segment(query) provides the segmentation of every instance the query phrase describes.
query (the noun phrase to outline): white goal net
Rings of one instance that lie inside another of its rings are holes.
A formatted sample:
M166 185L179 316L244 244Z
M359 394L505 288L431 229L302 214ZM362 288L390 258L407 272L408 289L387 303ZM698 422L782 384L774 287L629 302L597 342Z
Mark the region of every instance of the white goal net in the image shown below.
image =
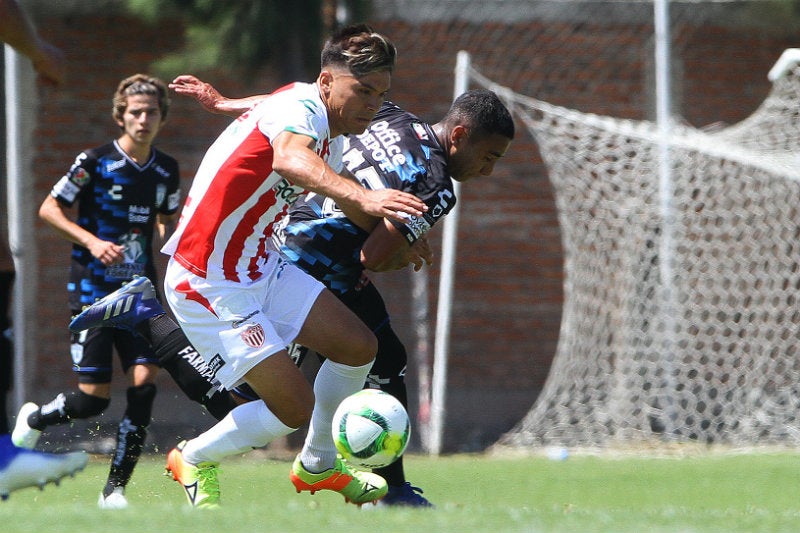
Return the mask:
M789 50L772 71L773 89L758 110L741 123L712 131L674 124L668 142L670 187L665 192L658 168L663 140L655 123L586 114L514 93L470 69L471 82L498 91L536 140L554 189L564 249L564 307L558 346L547 382L532 409L516 428L504 435L497 445L519 448L555 445L589 447L654 440L711 442L735 445L800 442L800 357L800 309L797 302L800 288L800 73L796 52Z

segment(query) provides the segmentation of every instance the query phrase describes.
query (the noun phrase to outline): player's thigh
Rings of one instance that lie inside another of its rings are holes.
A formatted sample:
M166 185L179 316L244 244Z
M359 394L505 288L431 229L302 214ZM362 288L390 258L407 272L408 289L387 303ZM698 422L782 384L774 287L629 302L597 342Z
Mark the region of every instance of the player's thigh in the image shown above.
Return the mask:
M297 342L314 350L333 361L354 366L360 366L368 363L373 360L377 349L377 341L375 337L365 324L328 290L323 290L313 305L297 338Z
M160 368L157 356L148 342L142 337L126 330L116 329L114 333L114 343L123 371L134 386L138 386L154 382Z
M245 381L265 403L270 410L286 425L293 428L299 427L309 420L313 409L314 397L312 389L308 381L288 355L286 351L282 350L262 360L245 374Z
M112 380L112 366L114 329L110 328L92 328L81 332L70 334L70 349L72 361L72 368L78 379L79 389L87 394L105 398L110 397L110 384Z

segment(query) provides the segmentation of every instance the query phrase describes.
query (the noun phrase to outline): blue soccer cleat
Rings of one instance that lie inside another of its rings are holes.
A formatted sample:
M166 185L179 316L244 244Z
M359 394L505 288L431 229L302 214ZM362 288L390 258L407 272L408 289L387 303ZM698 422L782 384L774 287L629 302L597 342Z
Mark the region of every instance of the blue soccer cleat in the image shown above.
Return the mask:
M137 277L116 291L111 293L87 307L70 322L69 329L76 333L95 327L114 327L133 331L137 324L151 317L166 313L157 299L155 290L148 277Z
M387 494L378 504L380 506L416 507L423 508L433 508L434 506L426 498L422 496L423 490L417 487L412 486L408 481L398 486L390 485Z
M6 500L11 492L28 487L38 487L42 490L47 482L58 484L61 479L67 476L72 476L85 467L88 461L88 456L84 451L58 454L25 449L14 446L9 435L1 435L0 440L0 499Z

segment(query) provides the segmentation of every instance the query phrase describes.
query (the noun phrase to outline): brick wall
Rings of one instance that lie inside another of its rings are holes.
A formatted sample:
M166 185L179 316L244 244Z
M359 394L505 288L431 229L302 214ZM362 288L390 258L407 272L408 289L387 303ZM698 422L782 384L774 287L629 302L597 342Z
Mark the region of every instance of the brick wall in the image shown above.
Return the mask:
M561 317L563 255L554 200L537 147L520 122L516 141L491 178L469 183L462 189L448 396L446 450L481 449L512 427L532 405L544 382L556 347ZM652 116L651 27L645 24L542 22L531 21L515 23L417 22L383 17L374 24L396 42L401 54L390 98L433 123L445 113L452 98L455 55L460 48L472 52L474 64L483 74L526 95L583 111L640 119ZM68 86L57 92L42 89L34 178L37 194L43 198L80 150L106 142L118 133L110 118L110 98L118 80L137 71L148 71L148 62L180 45L178 24L169 20L154 29L122 16L84 15L79 18L39 16L39 21L54 42L66 49L70 70ZM782 51L793 44L783 33L744 28L678 29L681 80L676 86L680 112L690 123L701 125L718 121L736 122L755 110L770 88L765 75ZM32 399L40 402L73 380L69 367L66 326L65 281L69 246L41 224L37 229L41 267L39 316L42 324L61 324L65 327L40 328L37 374ZM186 187L207 145L226 124L226 119L206 114L177 96L157 146L180 160ZM410 350L413 346L409 300L409 272L375 276L385 293L397 329ZM156 409L154 431L174 443L174 434L160 428L176 425L206 427L210 421L191 408L177 417L174 409ZM265 77L257 81L216 78L210 77L225 93L238 96L271 89L276 83ZM168 379L160 380L159 406L184 403ZM411 368L409 378L413 397L417 375ZM430 280L436 281L439 267L433 267ZM435 304L436 289L431 287L431 307ZM103 418L113 423L114 409Z

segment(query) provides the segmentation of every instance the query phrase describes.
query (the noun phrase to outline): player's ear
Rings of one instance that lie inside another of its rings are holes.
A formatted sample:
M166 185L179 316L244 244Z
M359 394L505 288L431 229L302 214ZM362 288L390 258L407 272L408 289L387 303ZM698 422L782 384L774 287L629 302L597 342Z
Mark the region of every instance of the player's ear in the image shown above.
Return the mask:
M318 78L319 85L323 95L327 97L331 91L331 87L334 77L331 71L327 70L322 70L319 75Z
M456 125L452 130L450 135L451 143L452 145L457 147L468 139L469 133L468 129L462 125Z

